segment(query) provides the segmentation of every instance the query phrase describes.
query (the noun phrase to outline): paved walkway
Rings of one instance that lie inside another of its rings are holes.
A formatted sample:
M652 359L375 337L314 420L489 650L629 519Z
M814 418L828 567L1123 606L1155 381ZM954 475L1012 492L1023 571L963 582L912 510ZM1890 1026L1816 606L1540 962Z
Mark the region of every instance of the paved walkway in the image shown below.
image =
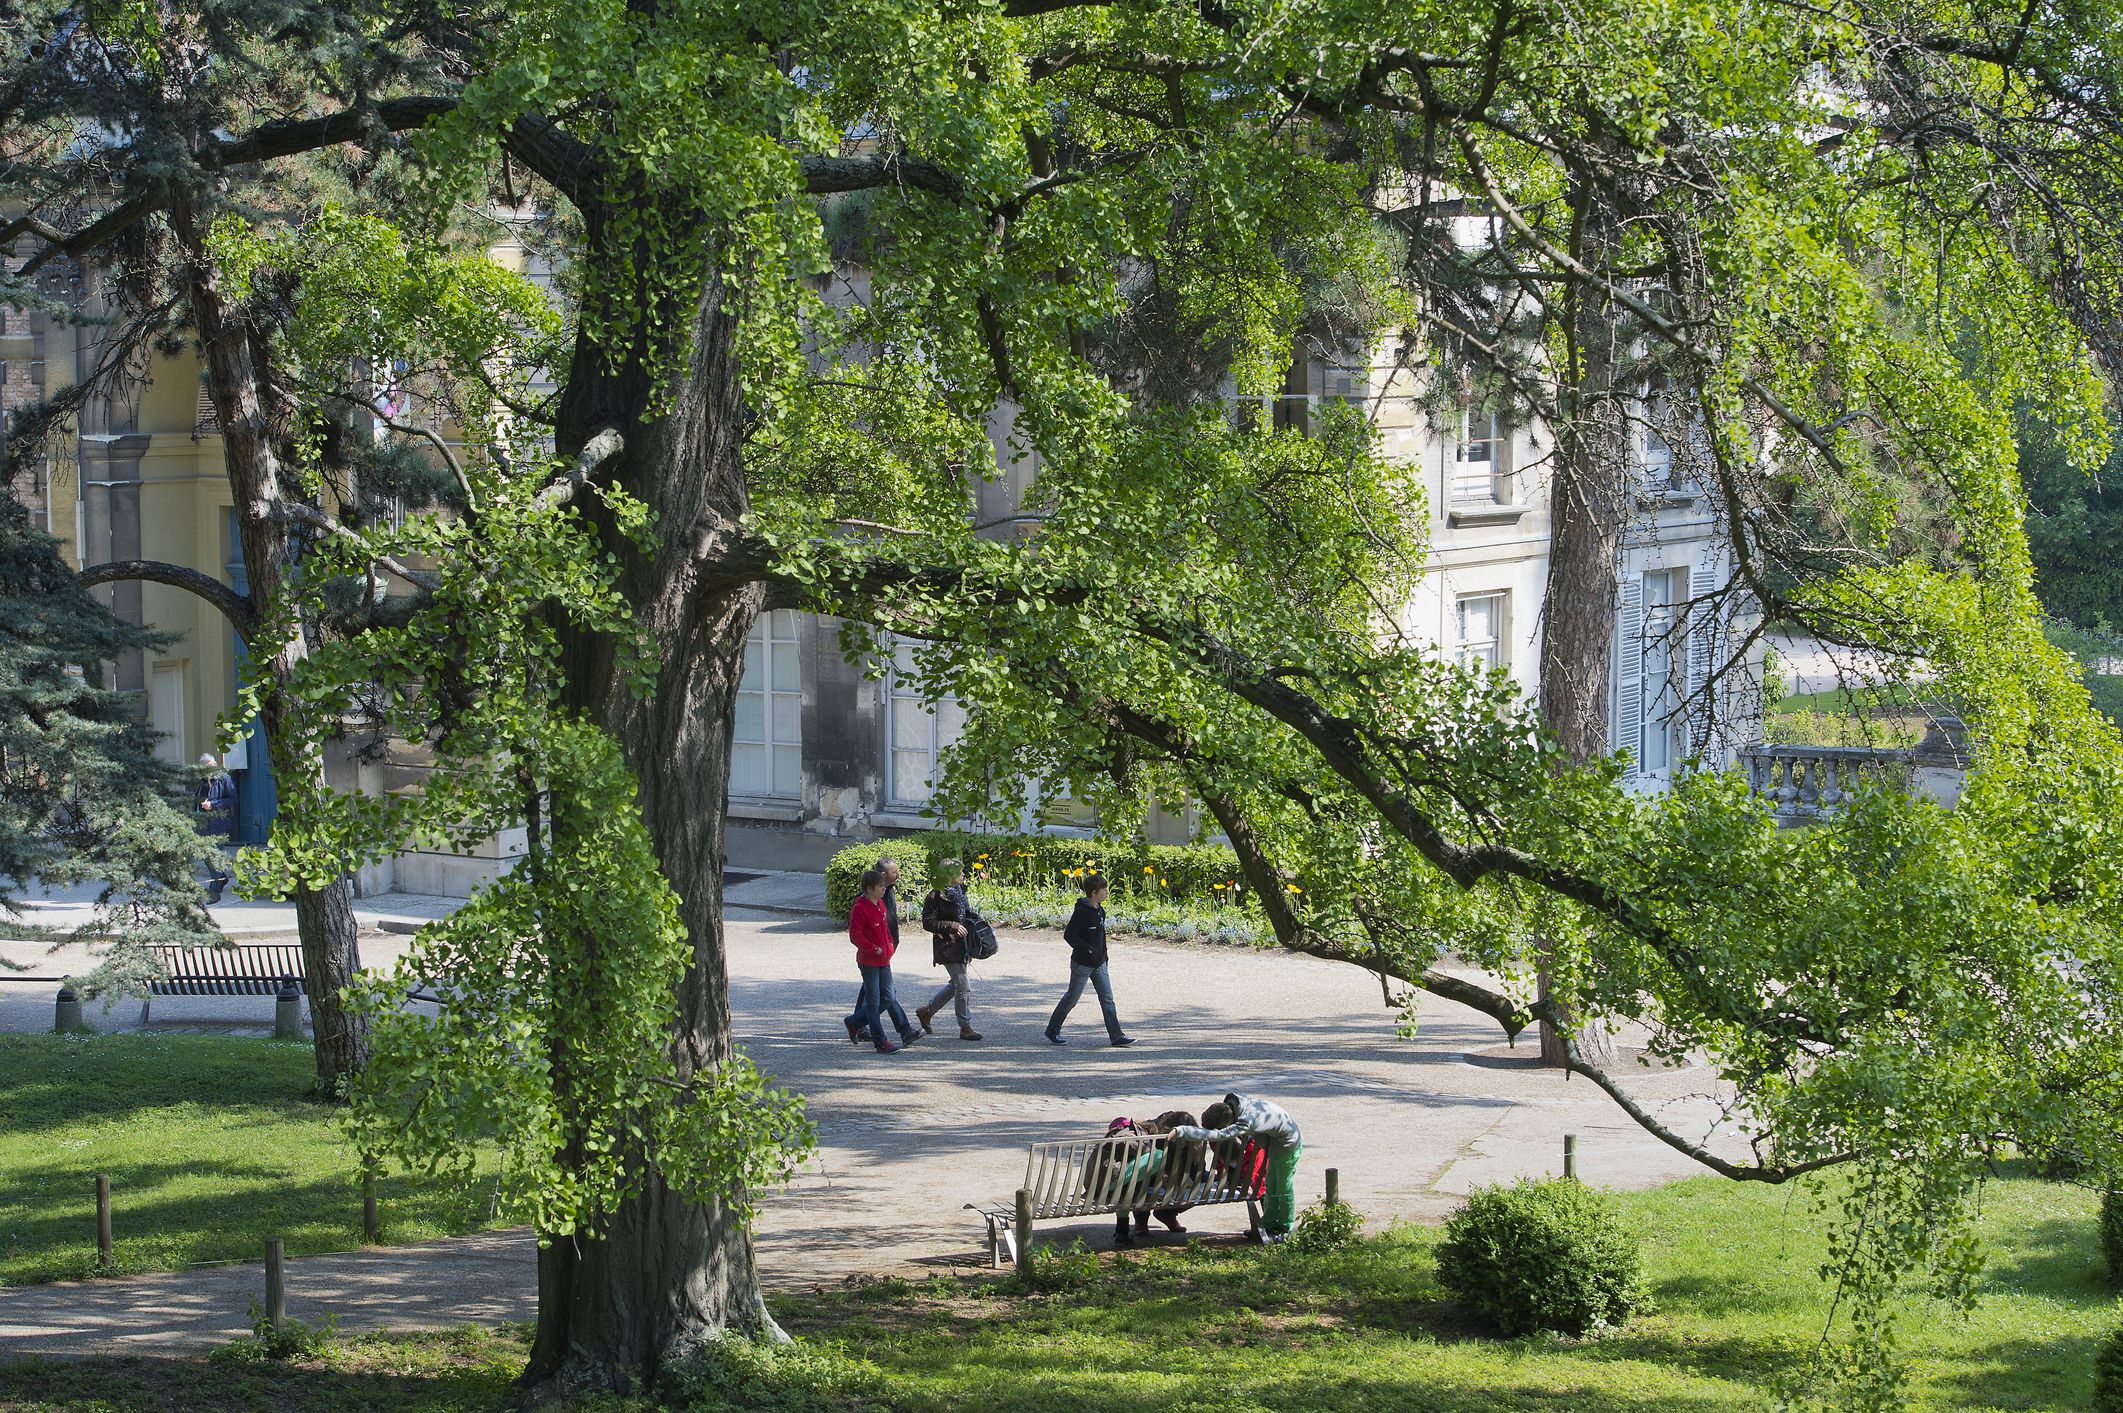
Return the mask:
M1300 1200L1316 1199L1324 1167L1338 1167L1345 1196L1373 1219L1438 1219L1474 1184L1558 1170L1564 1133L1579 1134L1580 1173L1597 1184L1645 1186L1699 1171L1633 1125L1590 1084L1536 1068L1526 1047L1506 1052L1492 1022L1425 996L1416 1040L1399 1040L1375 979L1345 965L1245 948L1116 941L1112 972L1124 1023L1143 1043L1124 1052L1105 1046L1090 996L1072 1019L1067 1047L1049 1047L1039 1032L1067 974L1067 950L1054 933L1004 933L1001 955L976 967L974 1020L988 1040L962 1044L941 1024L936 1037L890 1058L848 1045L840 1023L856 986L844 933L822 919L732 909L728 933L733 1008L740 1037L767 1071L808 1096L821 1148L791 1186L762 1204L759 1258L772 1286L808 1286L867 1271L920 1272L981 1264L982 1226L961 1204L1006 1195L1022 1182L1025 1142L1098 1134L1113 1115L1201 1108L1232 1087L1277 1098L1306 1130ZM533 1296L533 1246L518 1232L290 1262L290 1312L309 1319L334 1311L344 1331L528 1318ZM262 1289L256 1265L219 1270L0 1291L0 1355L200 1349L244 1331L247 1301ZM1631 1083L1691 1135L1707 1132L1718 1112L1703 1071L1644 1071ZM896 973L909 1011L942 976L927 966L926 939L911 939ZM738 885L801 907L820 887L816 878ZM1041 1227L1041 1235L1107 1245L1111 1223L1096 1219ZM1242 1208L1199 1211L1189 1224L1208 1234L1234 1234L1245 1225ZM248 1002L219 1000L220 1017L185 1017L202 1026L247 1022ZM364 944L369 965L384 964L406 939L381 932ZM18 1001L41 1018L27 1030L49 1026L50 989Z

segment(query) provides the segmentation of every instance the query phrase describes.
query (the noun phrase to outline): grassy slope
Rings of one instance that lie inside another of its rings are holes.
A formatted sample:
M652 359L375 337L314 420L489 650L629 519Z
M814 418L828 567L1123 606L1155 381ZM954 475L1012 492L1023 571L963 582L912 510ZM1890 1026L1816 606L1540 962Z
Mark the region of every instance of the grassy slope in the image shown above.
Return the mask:
M85 1276L95 1269L94 1174L111 1176L116 1266L131 1272L226 1259L256 1259L266 1235L283 1235L290 1254L346 1249L360 1242L358 1158L334 1123L334 1109L307 1097L313 1067L309 1046L221 1037L168 1035L88 1037L0 1036L0 1285ZM488 1194L480 1184L386 1177L379 1186L386 1240L411 1241L477 1229L483 1222Z
M1658 1310L1601 1339L1492 1341L1464 1322L1437 1290L1430 1253L1436 1230L1399 1228L1352 1251L1323 1256L1225 1246L1053 1263L1045 1291L1029 1295L990 1277L889 1280L775 1300L776 1311L806 1348L763 1369L748 1355L725 1369L724 1394L688 1400L689 1411L740 1408L1038 1413L1263 1413L1494 1413L1501 1410L1690 1413L1763 1409L1805 1366L1827 1315L1817 1241L1803 1197L1706 1179L1621 1199L1643 1232ZM1966 1317L1913 1301L1904 1318L1914 1409L2076 1410L2088 1406L2093 1343L2117 1315L2094 1245L2091 1200L2072 1188L2023 1179L1992 1184L1985 1203L1992 1262L1977 1309ZM0 1369L0 1413L107 1413L151 1408L342 1413L384 1407L431 1413L495 1408L524 1348L521 1330L501 1334L358 1341L301 1364L97 1362Z

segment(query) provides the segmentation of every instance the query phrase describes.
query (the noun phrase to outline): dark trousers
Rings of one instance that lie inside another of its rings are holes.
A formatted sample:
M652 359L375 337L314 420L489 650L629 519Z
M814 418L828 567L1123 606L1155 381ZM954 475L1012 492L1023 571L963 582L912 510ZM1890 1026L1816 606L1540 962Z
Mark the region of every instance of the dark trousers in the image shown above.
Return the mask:
M858 965L863 980L855 1012L848 1017L848 1023L859 1031L868 1030L879 1049L887 1048L889 1042L882 1021L888 1017L904 1040L914 1032L909 1020L896 997L891 966Z

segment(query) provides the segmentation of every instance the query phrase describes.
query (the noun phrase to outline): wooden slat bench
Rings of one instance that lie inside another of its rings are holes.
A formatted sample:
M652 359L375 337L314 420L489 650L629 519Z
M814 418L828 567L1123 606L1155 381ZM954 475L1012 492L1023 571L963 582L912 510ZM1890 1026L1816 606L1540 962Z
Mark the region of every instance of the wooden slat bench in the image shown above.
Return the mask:
M1260 1227L1259 1199L1236 1168L1219 1175L1212 1155L1203 1153L1203 1171L1190 1177L1167 1172L1181 1151L1206 1147L1194 1141L1123 1135L1117 1137L1029 1144L1024 1189L1031 1195L1030 1216L1034 1222L1160 1208L1245 1203L1252 1228ZM990 1266L1001 1267L1006 1252L1013 1265L1020 1257L1020 1234L1014 1231L1016 1212L1014 1197L1010 1201L965 1204L986 1220ZM1125 1177L1126 1161L1159 1144L1170 1147L1165 1164L1158 1172Z
M165 974L148 982L140 1023L147 1023L153 996L276 996L287 983L306 995L306 976L300 944L273 943L191 947L157 944L150 947Z

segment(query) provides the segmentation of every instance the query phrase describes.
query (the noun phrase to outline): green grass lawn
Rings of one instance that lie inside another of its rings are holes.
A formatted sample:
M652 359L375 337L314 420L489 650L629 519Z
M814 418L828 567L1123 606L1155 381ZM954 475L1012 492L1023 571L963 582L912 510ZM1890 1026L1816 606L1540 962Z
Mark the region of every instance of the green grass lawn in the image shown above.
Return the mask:
M334 1108L309 1097L313 1063L310 1046L213 1036L0 1036L0 1285L88 1276L95 1271L94 1176L103 1172L111 1178L115 1266L122 1271L165 1269L215 1260L258 1259L266 1236L284 1236L290 1254L347 1249L360 1242L359 1160L336 1124ZM386 1177L378 1184L385 1240L412 1241L478 1229L486 1218L491 1172L468 1183Z
M1804 1374L1827 1317L1827 1294L1815 1274L1821 1248L1803 1196L1705 1179L1620 1199L1643 1235L1657 1310L1602 1338L1492 1340L1453 1308L1434 1281L1435 1229L1398 1227L1345 1252L1317 1255L1221 1244L1047 1262L1041 1290L984 1275L877 1281L773 1301L800 1345L778 1357L741 1347L716 1360L711 1378L666 1403L587 1401L577 1413L659 1409L998 1413L1489 1413L1493 1410L1690 1413L1765 1409ZM1903 1318L1913 1410L2080 1410L2089 1406L2094 1345L2119 1314L2095 1245L2092 1200L2076 1188L2021 1178L1990 1185L1983 1220L1992 1255L1977 1308L1968 1316L1912 1302ZM210 1360L0 1364L0 1412L111 1413L171 1409L348 1413L376 1408L438 1413L498 1409L525 1350L523 1330L341 1342L317 1356L278 1364L228 1350Z

